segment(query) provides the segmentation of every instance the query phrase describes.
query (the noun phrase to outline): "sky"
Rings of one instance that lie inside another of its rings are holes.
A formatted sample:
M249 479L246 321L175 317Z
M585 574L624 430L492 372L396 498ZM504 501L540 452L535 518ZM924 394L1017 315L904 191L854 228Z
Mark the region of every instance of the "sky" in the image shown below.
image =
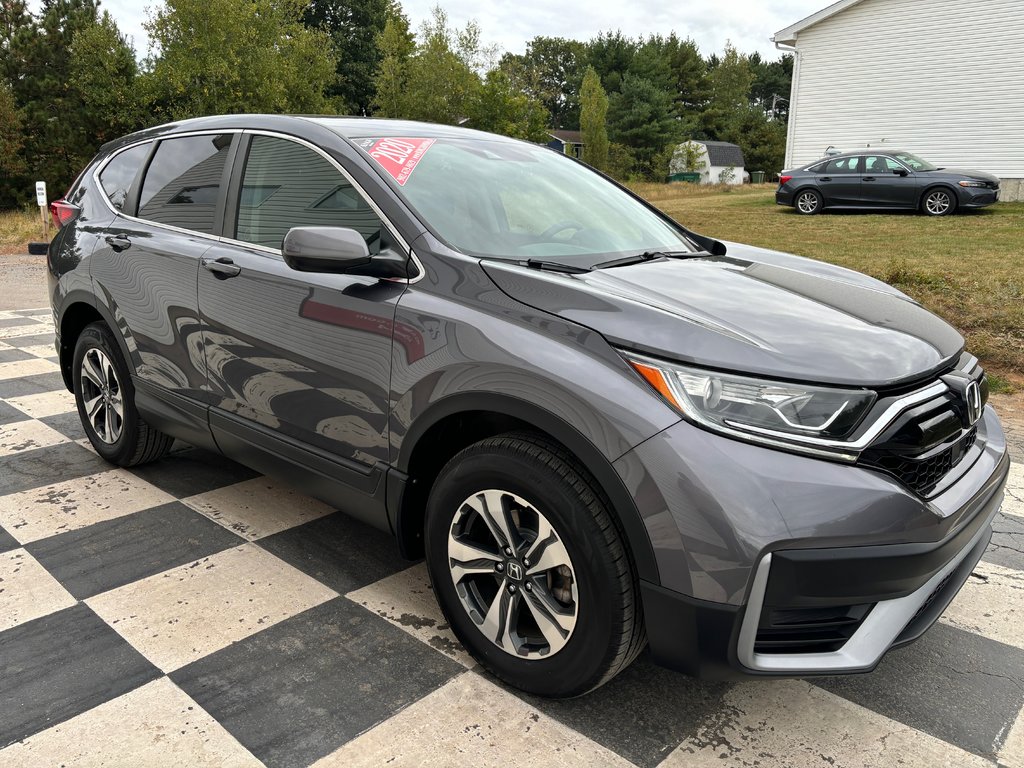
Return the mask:
M587 0L575 3L554 2L550 0L445 0L441 3L454 25L461 27L472 18L481 25L483 43L496 44L503 50L522 53L527 40L539 35L587 40L602 31L620 30L630 37L664 34L674 30L679 36L694 38L704 55L721 51L728 39L743 53L759 52L763 57L778 58L779 53L768 39L776 32L828 5L830 0L631 0ZM146 9L160 4L143 0L102 0L101 8L108 10L133 44L140 59L148 52L148 38L141 24L146 18ZM438 0L403 0L402 5L415 30L426 17ZM30 6L37 10L40 0L31 0Z

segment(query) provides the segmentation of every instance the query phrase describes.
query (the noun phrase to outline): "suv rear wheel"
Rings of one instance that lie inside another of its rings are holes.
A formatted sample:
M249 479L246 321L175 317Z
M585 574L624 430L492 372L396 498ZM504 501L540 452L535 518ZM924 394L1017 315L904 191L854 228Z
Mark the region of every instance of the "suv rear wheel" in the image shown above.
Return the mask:
M116 340L105 323L97 322L86 327L78 337L73 358L73 386L78 411L87 436L97 453L106 460L123 467L133 466L159 459L169 450L173 440L144 421L135 408L134 391L128 369Z
M455 456L440 473L429 497L427 515L427 563L435 593L452 629L473 656L499 678L516 687L535 694L557 697L577 696L598 687L627 666L646 643L636 581L623 540L593 479L565 449L530 433L513 433L480 441Z

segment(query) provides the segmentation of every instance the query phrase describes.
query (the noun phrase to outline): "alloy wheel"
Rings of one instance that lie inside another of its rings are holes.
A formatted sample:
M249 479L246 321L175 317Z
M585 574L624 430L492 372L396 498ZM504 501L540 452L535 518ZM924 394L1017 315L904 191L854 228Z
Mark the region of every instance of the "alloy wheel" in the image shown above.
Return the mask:
M121 385L114 367L109 358L100 348L92 347L86 352L82 360L81 376L82 399L86 417L98 438L105 443L113 444L121 437L124 424L124 406Z
M942 190L935 190L928 195L925 202L926 209L930 215L942 215L948 212L952 204L952 201L949 193Z
M578 594L575 570L562 539L546 517L522 497L504 490L490 489L473 494L462 503L455 515L448 535L448 554L451 576L461 605L482 634L506 653L524 659L548 658L562 649L571 637L578 618Z
M809 214L814 212L818 206L818 198L813 192L804 192L799 195L797 199L797 205L801 213Z

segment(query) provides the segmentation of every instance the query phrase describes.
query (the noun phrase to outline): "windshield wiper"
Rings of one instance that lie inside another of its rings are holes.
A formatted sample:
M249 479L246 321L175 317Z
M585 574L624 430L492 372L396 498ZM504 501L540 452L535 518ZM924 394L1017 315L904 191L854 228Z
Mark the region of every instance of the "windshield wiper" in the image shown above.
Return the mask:
M599 263L594 265L591 269L598 269L611 268L630 265L654 260L662 258L697 258L710 256L711 254L703 250L701 251L687 251L683 252L665 251L648 251L622 258Z
M590 272L589 268L575 266L558 262L533 259L528 259L519 263L534 269L570 274L580 274Z

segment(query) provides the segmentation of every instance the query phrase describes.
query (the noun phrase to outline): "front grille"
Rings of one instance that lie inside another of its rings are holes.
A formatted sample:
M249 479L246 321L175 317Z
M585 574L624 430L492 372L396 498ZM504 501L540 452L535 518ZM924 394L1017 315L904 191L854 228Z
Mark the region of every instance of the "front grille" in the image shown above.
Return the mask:
M816 608L764 608L755 641L754 649L756 653L804 653L831 652L839 649L852 637L875 604L870 603Z
M922 458L906 456L898 454L878 455L867 463L892 475L909 488L920 495L927 496L939 483L963 458L974 444L977 438L977 428L972 428L958 439L937 452L931 453Z

